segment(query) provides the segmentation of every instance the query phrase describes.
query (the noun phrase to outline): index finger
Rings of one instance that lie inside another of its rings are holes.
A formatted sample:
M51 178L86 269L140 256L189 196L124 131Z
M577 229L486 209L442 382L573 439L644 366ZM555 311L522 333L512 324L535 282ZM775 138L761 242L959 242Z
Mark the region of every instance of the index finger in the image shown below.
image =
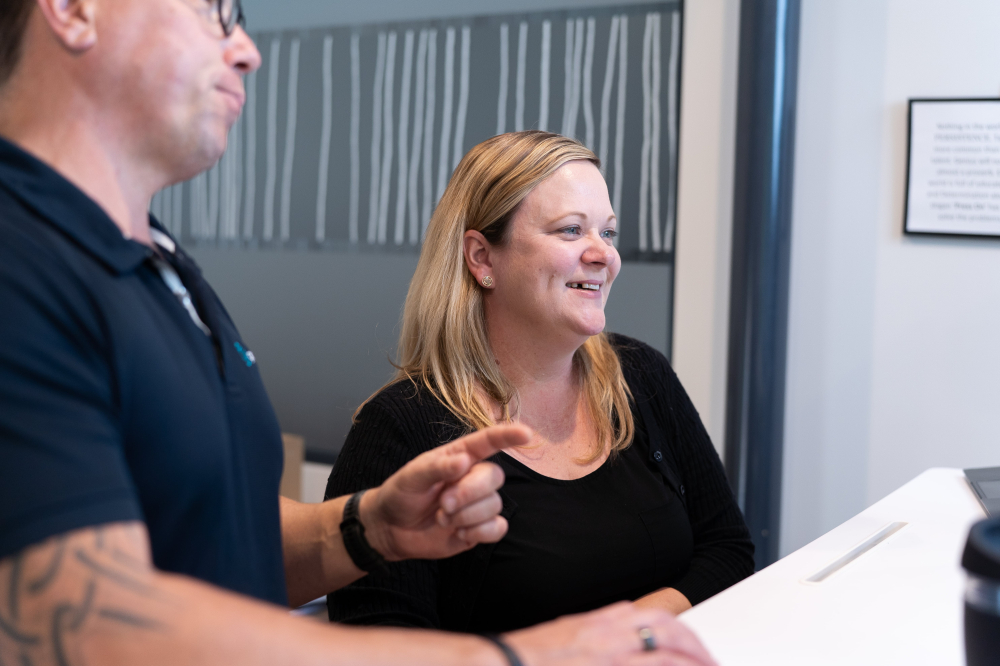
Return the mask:
M532 434L531 428L521 425L495 425L465 436L446 445L443 451L448 455L456 455L464 453L472 457L471 465L493 455L503 449L515 446L520 446L528 443Z

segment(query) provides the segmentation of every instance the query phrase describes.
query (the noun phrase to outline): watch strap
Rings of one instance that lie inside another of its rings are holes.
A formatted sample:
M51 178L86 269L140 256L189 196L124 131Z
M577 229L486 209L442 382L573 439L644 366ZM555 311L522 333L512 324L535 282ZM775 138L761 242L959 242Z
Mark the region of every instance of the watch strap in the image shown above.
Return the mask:
M483 638L489 641L503 653L509 665L510 666L524 666L517 654L499 635L485 633L479 635Z
M365 536L365 528L361 522L359 512L360 500L366 491L363 490L352 495L348 500L344 509L340 530L345 549L353 562L359 569L368 573L385 571L386 561L381 554L372 547Z

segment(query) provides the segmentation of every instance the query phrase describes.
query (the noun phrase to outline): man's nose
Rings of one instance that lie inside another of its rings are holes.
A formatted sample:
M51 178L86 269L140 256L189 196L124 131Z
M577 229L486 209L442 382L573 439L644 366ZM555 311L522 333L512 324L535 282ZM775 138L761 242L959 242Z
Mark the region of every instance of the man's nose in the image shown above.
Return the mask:
M226 52L226 61L229 66L235 69L241 74L249 74L259 69L262 63L262 58L254 42L241 26L237 26L227 41Z

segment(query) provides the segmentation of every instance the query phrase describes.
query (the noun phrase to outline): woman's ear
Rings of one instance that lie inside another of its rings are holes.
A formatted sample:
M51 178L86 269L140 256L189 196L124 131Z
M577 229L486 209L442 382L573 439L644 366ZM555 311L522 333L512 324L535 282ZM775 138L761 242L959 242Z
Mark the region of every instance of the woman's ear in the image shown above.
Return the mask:
M488 276L492 277L493 272L492 255L492 247L480 231L469 230L464 233L463 244L463 252L467 267L478 284L483 285L483 280Z

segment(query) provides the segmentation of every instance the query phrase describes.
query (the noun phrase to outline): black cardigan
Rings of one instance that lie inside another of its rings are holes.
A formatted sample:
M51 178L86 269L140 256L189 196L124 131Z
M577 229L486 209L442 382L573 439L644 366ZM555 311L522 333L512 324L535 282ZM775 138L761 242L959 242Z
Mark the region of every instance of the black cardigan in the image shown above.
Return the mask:
M673 585L695 605L753 573L753 544L725 476L722 464L693 406L665 357L642 342L612 333L609 337L620 359L624 376L635 399L632 411L638 433L635 442L650 449L643 454L663 473L664 481L683 497L694 540L694 551L687 573ZM371 574L328 596L330 620L340 622L464 630L495 545L485 544L443 561L409 561L390 564L388 574ZM406 380L388 386L365 405L352 428L328 482L326 498L340 496L379 485L404 464L421 453L463 435L467 428L423 387ZM517 507L501 490L504 506L502 514L510 520Z

